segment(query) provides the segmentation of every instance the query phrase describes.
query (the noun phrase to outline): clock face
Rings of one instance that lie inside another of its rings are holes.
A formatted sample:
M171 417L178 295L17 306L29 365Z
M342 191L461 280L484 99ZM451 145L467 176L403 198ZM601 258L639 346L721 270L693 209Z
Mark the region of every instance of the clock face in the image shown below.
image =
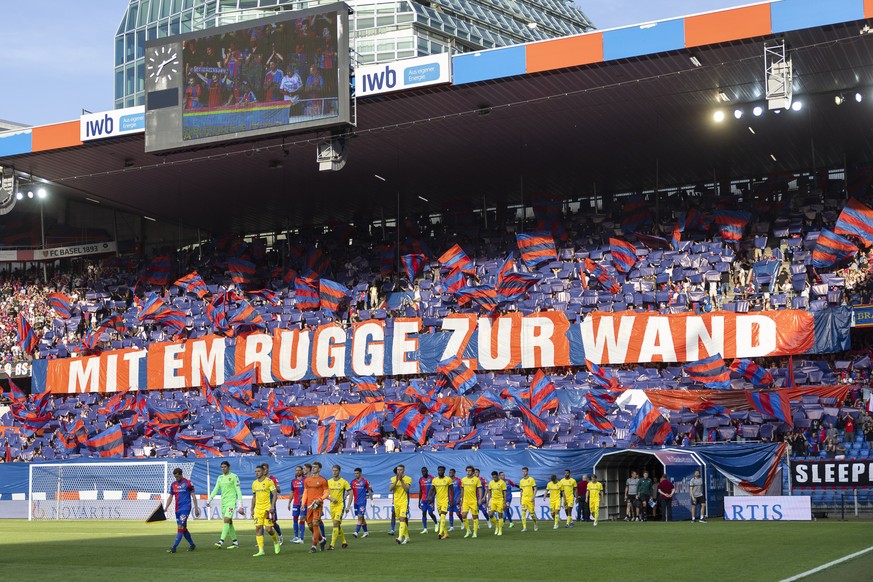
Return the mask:
M180 74L181 69L180 62L177 51L171 47L164 46L154 48L150 50L146 60L146 69L148 77L155 80L164 79L171 81L175 77Z

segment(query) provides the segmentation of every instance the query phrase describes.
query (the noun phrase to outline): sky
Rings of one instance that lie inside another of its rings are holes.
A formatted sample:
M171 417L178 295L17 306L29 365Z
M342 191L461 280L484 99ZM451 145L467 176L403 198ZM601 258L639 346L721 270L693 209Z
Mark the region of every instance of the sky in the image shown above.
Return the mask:
M2 3L2 16L0 20L0 53L3 57L0 73L0 119L31 125L40 125L77 119L84 109L94 112L114 109L114 37L128 2L123 0L7 0ZM747 4L752 0L576 0L575 4L582 9L598 28L604 29Z

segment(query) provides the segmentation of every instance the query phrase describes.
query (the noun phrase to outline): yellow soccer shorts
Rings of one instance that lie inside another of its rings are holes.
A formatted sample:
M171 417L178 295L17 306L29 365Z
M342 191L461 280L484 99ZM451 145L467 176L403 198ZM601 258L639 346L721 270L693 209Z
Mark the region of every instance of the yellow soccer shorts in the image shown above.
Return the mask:
M395 515L396 519L404 519L408 518L408 502L401 505L395 503L394 505Z
M255 526L272 526L272 522L268 519L269 509L256 509L254 514Z
M436 505L436 510L438 514L447 514L448 512L448 503L439 503L439 501Z
M504 505L505 505L503 501L496 502L492 500L489 505L489 512L495 512L502 513L504 510Z
M562 506L559 502L554 504L550 504L550 510L553 516L559 514L560 510Z
M465 517L468 513L475 517L478 513L479 509L478 508L478 503L474 501L475 502L467 502L465 501L462 506L462 510L461 514Z
M526 510L533 515L535 512L535 505L533 499L527 500L523 499L521 502L521 506L522 510Z
M331 506L330 513L332 521L341 521L343 514L343 505L336 504Z

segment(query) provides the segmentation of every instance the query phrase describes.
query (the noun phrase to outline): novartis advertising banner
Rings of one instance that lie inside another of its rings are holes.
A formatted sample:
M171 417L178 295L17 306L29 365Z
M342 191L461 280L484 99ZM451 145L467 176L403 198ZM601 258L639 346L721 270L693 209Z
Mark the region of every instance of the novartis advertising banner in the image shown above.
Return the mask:
M724 498L724 519L735 521L808 521L812 519L810 497L805 495L796 496L740 496Z

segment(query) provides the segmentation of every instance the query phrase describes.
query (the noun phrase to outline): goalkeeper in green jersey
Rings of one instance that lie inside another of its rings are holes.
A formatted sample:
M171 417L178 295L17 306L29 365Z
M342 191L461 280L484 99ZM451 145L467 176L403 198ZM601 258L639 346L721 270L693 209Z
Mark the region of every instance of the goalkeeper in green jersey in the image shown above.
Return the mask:
M230 471L230 464L226 460L220 463L222 474L218 478L214 487L207 501L207 508L216 494L221 496L221 513L224 523L219 541L214 544L219 549L224 547L224 541L228 534L231 536L232 542L226 549L237 549L239 546L233 521L234 512L238 509L240 515L244 515L244 510L242 506L242 495L238 477Z

